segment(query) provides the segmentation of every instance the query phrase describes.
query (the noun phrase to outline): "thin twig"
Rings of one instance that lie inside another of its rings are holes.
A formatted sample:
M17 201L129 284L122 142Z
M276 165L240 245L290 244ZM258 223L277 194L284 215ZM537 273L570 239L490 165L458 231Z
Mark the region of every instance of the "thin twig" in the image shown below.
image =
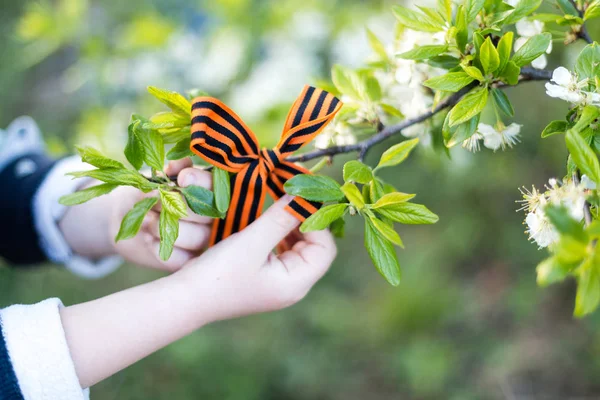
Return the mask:
M583 40L589 44L593 43L593 39L590 36L585 25L586 24L582 24L579 29L580 30L576 32L577 37ZM575 0L569 0L569 1L575 9L576 9L578 13L580 18L584 18L584 10L579 8Z
M302 154L290 157L286 160L294 162L302 162L325 156L333 156L339 154L357 152L363 157L370 148L376 144L386 139L399 133L403 130L407 128L422 122L432 117L441 111L457 104L463 96L478 85L475 83L468 86L448 97L439 103L432 109L414 118L407 119L397 124L385 127L377 133L369 138L354 144L349 145L333 146L328 148L315 150ZM520 82L543 80L550 80L553 72L549 71L525 67L521 69Z

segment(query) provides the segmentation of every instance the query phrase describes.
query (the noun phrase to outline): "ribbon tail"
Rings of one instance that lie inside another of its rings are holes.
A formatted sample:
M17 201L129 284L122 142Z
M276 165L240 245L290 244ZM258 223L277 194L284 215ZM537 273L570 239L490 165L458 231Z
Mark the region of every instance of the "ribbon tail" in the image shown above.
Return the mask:
M243 229L261 215L266 194L265 181L257 162L249 164L239 172L232 177L231 188L232 186L231 201L225 219L216 219L213 224L209 246L213 245L233 234Z

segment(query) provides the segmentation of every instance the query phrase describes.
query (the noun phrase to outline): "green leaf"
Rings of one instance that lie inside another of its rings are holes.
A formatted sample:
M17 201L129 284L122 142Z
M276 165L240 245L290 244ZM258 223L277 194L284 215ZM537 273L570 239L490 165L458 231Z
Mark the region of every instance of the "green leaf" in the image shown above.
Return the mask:
M557 243L554 244L552 250L556 261L562 265L564 269L570 270L579 265L588 254L588 241L582 242L569 235L562 235Z
M369 43L374 52L382 59L385 60L389 58L385 46L381 41L371 30L367 28L366 30Z
M136 203L130 211L124 216L118 233L115 238L115 242L116 242L134 237L138 232L146 215L158 201L158 197L153 197L149 198L146 198Z
M415 194L410 194L398 192L394 192L392 193L388 193L384 195L373 204L371 208L374 209L378 209L384 207L406 202L411 199L415 197Z
M484 5L485 1L486 0L467 0L467 5L466 9L467 13L467 22L470 22L474 20L479 12L481 11Z
M588 6L585 11L583 20L586 21L595 18L600 17L600 1L598 0L593 0Z
M191 104L185 97L180 94L176 92L171 92L151 86L147 88L149 92L160 101L169 107L174 113L187 117L191 117Z
M552 40L552 35L549 33L542 33L532 37L521 47L514 53L512 60L516 65L520 67L528 64L540 56L545 53Z
M542 0L520 0L515 7L514 11L505 19L504 18L503 24L506 25L515 23L520 20L532 13L542 4Z
M600 302L600 277L598 271L598 266L593 262L593 258L588 258L581 266L579 269L578 278L578 283L575 304L575 308L574 312L575 316L580 317L587 315L595 310Z
M407 28L418 31L429 32L439 32L444 30L444 25L441 25L432 20L427 16L420 13L401 6L394 6L392 9L395 16L401 24Z
M423 205L407 202L403 202L379 208L376 211L385 217L395 222L398 222L404 224L431 224L435 223L439 220L438 216L429 210Z
M323 207L304 221L300 227L300 231L304 233L314 231L326 229L332 223L342 217L348 208L348 204L331 204Z
M97 169L85 171L73 172L67 174L76 178L85 177L90 177L104 182L118 185L131 186L135 187L145 192L148 192L157 188L158 185L148 181L147 179L137 172L132 170L116 168L105 168L103 169Z
M579 118L576 123L571 129L572 131L577 133L581 133L590 126L590 124L596 120L600 115L600 109L594 106L589 105L584 107Z
M421 6L417 5L416 7L426 15L429 19L429 20L437 25L442 25L442 26L446 24L446 22L445 18L441 15L439 11L435 9Z
M108 158L103 155L97 150L91 147L85 146L75 146L82 159L82 161L98 168L126 168L123 164L115 160Z
M166 156L168 160L177 160L188 157L192 156L193 154L190 149L191 136L187 136L187 137L181 140L174 145L168 152Z
M333 201L338 201L343 200L345 196L337 182L330 177L317 175L300 174L295 176L284 184L284 188L287 194L301 197L308 200L324 202Z
M488 91L486 87L481 87L470 92L466 95L454 106L450 112L449 121L450 126L454 126L467 121L479 114L484 108L487 102L488 96Z
M115 184L104 183L104 184L97 185L63 196L59 199L59 203L66 206L71 206L84 203L92 199L109 193L118 186Z
M569 269L564 267L555 257L551 257L544 260L536 266L537 277L537 281L538 285L544 287L554 283L559 282L565 279L568 275Z
M365 202L362 194L355 184L351 183L345 183L341 188L341 189L345 196L353 206L355 206L359 211L365 207Z
M454 127L449 127L449 113L448 113L442 128L442 132L444 136L444 140L447 147L450 148L457 144L461 144L465 140L471 137L475 132L479 123L480 119L480 113L468 121L458 125Z
M378 80L372 76L368 76L365 80L365 85L367 98L373 102L380 102L382 95L382 91Z
M485 80L485 79L482 73L478 68L471 66L462 66L463 69L465 73L466 73L471 77L481 82Z
M577 58L574 69L579 79L582 80L588 78L593 80L597 77L600 77L600 46L596 43L586 45Z
M168 260L173 252L174 244L179 234L179 218L177 215L170 213L165 207L161 211L159 219L160 244L159 249L159 256L164 261Z
M219 212L224 216L229 208L230 202L231 191L230 186L230 177L228 172L222 169L214 167L213 170L213 187L216 207Z
M373 179L373 173L370 167L359 161L355 160L350 161L346 162L343 168L343 178L345 182L356 182L362 184L366 184Z
M545 214L557 231L563 235L567 235L583 243L587 243L588 238L580 222L574 220L569 214L566 208L562 206L549 205L544 208Z
M454 27L456 30L455 41L460 52L463 53L464 52L469 41L469 30L468 26L470 21L468 21L468 11L464 5L460 5L456 12L455 22L455 26L450 28L449 33Z
M512 105L510 101L506 95L503 91L497 88L492 88L491 91L494 102L497 107L505 114L510 117L514 116L514 110Z
M223 214L213 206L214 202L214 194L209 190L202 187L192 185L180 189L187 202L188 207L196 214L206 216L213 218L219 218L223 217Z
M362 87L362 81L356 72L337 64L332 67L332 79L335 86L340 92L349 96L354 99L359 100L364 98L362 91L365 91Z
M566 14L574 15L578 14L578 11L571 2L570 0L557 0L557 3L562 11Z
M389 115L390 116L400 118L404 118L405 116L404 115L399 109L392 105L384 103L380 103L379 106L385 114Z
M451 21L452 17L452 0L437 0L437 8L442 15L445 21Z
M180 128L188 127L192 124L189 113L184 115L173 112L159 112L150 117L149 121L144 122L142 126L145 129L153 129L158 130L162 133L163 131Z
M330 228L331 233L337 238L343 238L345 234L345 222L343 218L339 218L331 223Z
M497 47L499 58L500 63L498 67L498 71L503 71L510 58L511 53L512 49L514 34L512 31L509 31L504 34L500 40Z
M368 188L368 197L363 195L366 202L375 202L377 201L386 194L382 182L378 179L374 179L369 183Z
M450 70L455 68L459 66L460 60L452 56L448 55L442 55L433 57L425 61L427 64L433 67Z
M501 72L500 77L510 85L516 85L519 80L520 71L520 67L516 65L513 61L509 61Z
M374 265L379 272L391 285L396 286L400 283L401 274L400 267L393 243L388 240L379 233L368 218L365 221L365 246Z
M169 191L159 187L159 190L162 208L167 209L168 213L178 218L181 218L187 216L187 209L186 205L181 196L178 192L173 191Z
M567 121L563 120L556 120L551 122L544 128L544 129L541 135L542 138L557 134L564 134L568 128L568 124Z
M500 65L500 61L499 54L491 40L490 37L487 37L480 49L479 56L480 61L485 73L492 73L496 71Z
M435 90L439 90L451 92L456 92L472 82L473 82L474 78L464 72L452 72L444 75L437 76L426 80L423 84L428 87Z
M149 167L162 172L164 165L164 160L165 156L164 151L164 144L162 136L157 131L153 130L143 129L140 123L134 124L133 130L138 132L137 137L140 141L144 150L143 153L144 160Z
M406 52L397 55L397 57L410 60L419 60L428 59L440 55L448 50L448 45L426 45L424 46L416 46L412 49Z
M138 133L134 127L141 122L138 120L134 120L129 124L128 129L128 140L125 148L124 153L129 163L138 171L143 165L144 159L144 147Z
M388 224L381 220L375 217L369 217L370 221L377 231L385 238L394 244L398 246L403 248L404 246L400 237L390 224Z
M388 149L383 153L375 170L383 168L397 165L404 161L419 142L419 138L414 138L416 139L407 140L397 144L393 146Z
M566 144L573 161L582 172L582 173L587 174L590 179L596 182L600 182L600 165L597 157L589 145L581 136L581 135L571 130L568 130L565 136Z

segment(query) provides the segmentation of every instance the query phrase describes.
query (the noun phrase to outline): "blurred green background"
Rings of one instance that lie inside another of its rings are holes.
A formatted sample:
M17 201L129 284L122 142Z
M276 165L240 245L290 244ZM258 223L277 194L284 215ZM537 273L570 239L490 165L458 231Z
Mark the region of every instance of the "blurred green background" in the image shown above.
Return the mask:
M517 213L518 186L542 185L551 177L563 176L566 153L561 137L539 138L545 123L565 113L567 103L551 100L544 94L543 83L528 83L508 91L516 110L515 121L523 124L522 143L507 152L483 151L474 155L460 149L452 150L452 160L423 146L401 167L384 171L381 176L403 192L418 193L417 200L441 216L434 226L404 226L401 231L407 250L399 251L404 275L400 287L392 288L377 274L364 250L360 221L350 221L345 239L339 241L339 256L329 273L301 303L288 310L210 325L100 384L91 390L93 399L401 399L556 399L600 396L600 312L580 321L573 318L574 282L544 289L535 286L535 266L546 254L527 241L522 213ZM74 144L91 144L117 157L124 146L129 115L133 112L149 115L163 108L144 91L150 85L181 91L197 87L223 99L253 127L265 145L276 141L288 108L304 84L327 78L332 62L358 67L369 54L364 28L368 26L383 37L391 37L394 25L389 2L358 0L220 0L101 1L65 0L36 2L3 0L0 4L0 126L5 126L14 118L25 113L38 120L50 150L57 156L71 152ZM127 266L100 281L84 281L57 267L14 270L0 264L0 308L15 303L33 303L54 295L69 304L90 300L159 277L160 273ZM558 44L548 66L569 65L579 45L565 51ZM323 171L340 179L344 155ZM384 146L370 151L367 162L375 163ZM600 30L591 26L592 37L599 38Z

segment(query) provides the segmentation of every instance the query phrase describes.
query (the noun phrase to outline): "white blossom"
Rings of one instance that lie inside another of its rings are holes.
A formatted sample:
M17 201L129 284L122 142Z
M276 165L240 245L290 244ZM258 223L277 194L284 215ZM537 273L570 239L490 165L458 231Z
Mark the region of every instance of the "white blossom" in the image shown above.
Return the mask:
M528 228L526 232L529 236L529 239L535 241L540 248L546 247L555 242L560 238L558 233L541 208L533 212L528 213L525 219L525 223L527 224Z
M582 88L588 85L588 80L586 79L579 81L577 77L564 67L561 66L553 71L551 82L546 83L546 92L550 97L559 98L577 105L582 104L600 104L600 94L583 91Z
M356 137L352 132L351 128L345 123L334 121L325 127L323 131L313 140L314 147L320 149L324 149L334 145L341 146L355 144L357 141Z
M484 138L482 137L484 136L477 132L475 132L472 136L462 142L462 147L466 149L471 152L476 152L480 150L480 141Z
M490 125L482 123L478 124L477 132L481 134L483 138L483 143L485 147L495 151L501 148L503 150L507 147L511 147L519 142L518 137L520 133L521 125L512 122L509 126L504 126L498 129Z
M545 207L550 204L565 207L570 217L577 221L581 221L584 216L584 205L586 200L585 187L583 183L577 185L570 181L562 182L556 179L552 178L546 187L546 191L542 193L533 187L531 191L524 188L520 190L523 195L523 200L518 201L524 204L519 210L525 210L527 214L525 219L525 223L528 227L527 231L529 238L537 243L539 247L545 247L557 241L560 236L548 219L544 211Z

